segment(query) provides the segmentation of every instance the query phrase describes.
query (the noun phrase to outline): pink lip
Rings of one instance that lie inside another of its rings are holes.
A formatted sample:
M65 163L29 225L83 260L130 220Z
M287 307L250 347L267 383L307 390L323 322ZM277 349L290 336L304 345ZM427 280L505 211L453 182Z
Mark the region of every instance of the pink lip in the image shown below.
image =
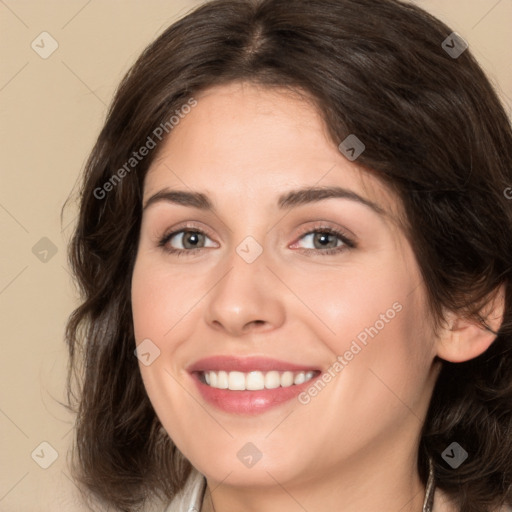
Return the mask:
M263 372L275 370L276 371L309 371L320 370L320 368L313 366L308 366L300 365L278 360L264 357L247 357L225 356L219 355L201 359L197 361L187 368L190 373L194 372L209 371L222 371L220 370L245 372L254 371L263 371Z
M229 413L241 415L252 415L261 413L291 400L313 384L321 374L319 367L304 366L262 357L253 357L241 358L233 356L215 356L198 360L187 369L204 400L217 408ZM234 391L227 389L219 389L211 387L200 380L200 372L209 371L239 371L243 372L260 371L316 371L317 375L308 381L298 385L253 391Z

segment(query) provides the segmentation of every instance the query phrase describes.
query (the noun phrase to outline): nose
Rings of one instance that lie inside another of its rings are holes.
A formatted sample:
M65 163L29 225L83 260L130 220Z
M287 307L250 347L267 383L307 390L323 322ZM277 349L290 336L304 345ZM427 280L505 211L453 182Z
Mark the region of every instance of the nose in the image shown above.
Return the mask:
M207 296L208 303L205 311L206 321L211 328L222 331L232 336L241 336L248 333L257 332L263 332L277 328L283 324L285 317L284 295L286 290L267 265L268 261L265 255L265 251L254 261L250 263L244 260L234 249L231 256L223 262L223 270L219 272L220 277Z

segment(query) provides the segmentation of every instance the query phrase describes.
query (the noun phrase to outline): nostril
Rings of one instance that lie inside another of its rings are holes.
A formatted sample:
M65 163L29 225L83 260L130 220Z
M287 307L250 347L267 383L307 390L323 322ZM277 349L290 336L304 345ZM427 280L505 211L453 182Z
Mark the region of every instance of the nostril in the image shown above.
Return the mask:
M255 321L250 321L244 326L244 330L250 329L250 328L266 324L266 322L262 320L253 320Z

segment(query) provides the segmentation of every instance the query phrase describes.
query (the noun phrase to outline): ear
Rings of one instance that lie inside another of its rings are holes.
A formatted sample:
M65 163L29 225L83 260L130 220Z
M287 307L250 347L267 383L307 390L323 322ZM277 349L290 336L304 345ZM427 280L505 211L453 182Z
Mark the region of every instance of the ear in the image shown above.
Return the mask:
M476 320L468 319L451 312L446 315L446 324L437 340L437 354L440 359L456 363L467 361L477 357L486 351L497 337L492 331L497 332L502 324L505 306L505 285L502 285L492 293L485 305L481 308L480 312L490 330L479 324Z

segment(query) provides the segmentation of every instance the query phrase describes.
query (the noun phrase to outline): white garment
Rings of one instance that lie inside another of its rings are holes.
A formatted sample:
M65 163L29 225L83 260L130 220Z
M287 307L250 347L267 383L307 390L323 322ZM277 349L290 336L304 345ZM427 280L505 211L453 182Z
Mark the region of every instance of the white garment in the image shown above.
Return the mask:
M198 471L194 467L192 470L182 490L174 498L164 512L200 512L204 495L206 488L206 478Z
M206 478L198 471L193 467L191 472L182 491L176 495L164 512L200 512L206 488ZM434 497L434 505L433 512L437 512L442 505L445 499L445 495L440 489L436 489ZM512 512L512 508L505 508L501 512Z

